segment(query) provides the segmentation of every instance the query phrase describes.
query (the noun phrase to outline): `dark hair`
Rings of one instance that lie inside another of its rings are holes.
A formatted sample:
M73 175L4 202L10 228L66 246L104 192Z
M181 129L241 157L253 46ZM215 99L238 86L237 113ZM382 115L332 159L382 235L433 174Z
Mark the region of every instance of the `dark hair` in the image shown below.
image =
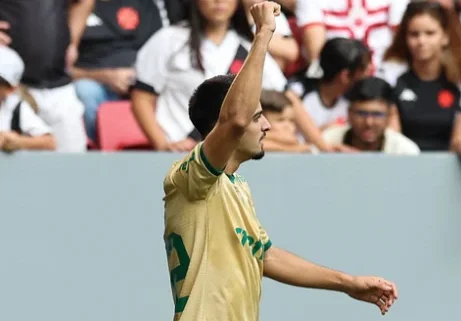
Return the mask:
M200 12L196 0L191 0L187 2L188 20L191 31L189 40L189 44L191 51L191 58L192 66L202 71L204 71L203 63L200 49L203 35L206 25L206 20ZM253 41L254 35L249 24L245 10L241 0L238 0L238 6L230 21L230 27L234 29L237 33L239 35L249 41Z
M395 101L393 88L384 80L380 78L374 77L369 77L361 80L356 83L350 90L346 95L346 97L351 103L356 102L364 102L376 100L381 100L385 102L390 105Z
M400 23L399 27L395 35L392 43L384 54L384 61L396 61L411 64L412 59L410 51L407 44L407 39L408 27L411 21L414 17L426 14L436 20L449 37L449 43L444 53L441 63L445 74L448 80L456 84L461 81L461 50L461 25L459 19L454 10L445 9L439 2L428 2L413 2L409 3Z
M6 87L11 88L13 87L7 80L2 77L0 77L0 86L2 86Z
M371 53L367 46L359 40L343 38L332 38L327 41L320 52L320 65L323 71L323 75L322 80L327 81L332 81L336 75L338 75L342 70L346 69L352 73L366 69L371 60Z
M215 125L219 117L221 107L228 92L235 78L235 75L219 75L204 81L195 91L189 101L189 117L194 126L204 139L209 134Z
M263 111L267 111L281 113L287 106L291 106L291 101L287 98L283 92L272 90L263 90L261 94L261 98L260 99Z

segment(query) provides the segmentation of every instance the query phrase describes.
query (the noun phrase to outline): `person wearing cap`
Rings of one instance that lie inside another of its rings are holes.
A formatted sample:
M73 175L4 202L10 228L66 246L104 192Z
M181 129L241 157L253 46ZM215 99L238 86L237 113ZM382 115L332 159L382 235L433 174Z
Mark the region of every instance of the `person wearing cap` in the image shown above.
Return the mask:
M83 121L84 106L77 96L69 71L77 59L80 40L85 28L87 19L93 9L94 0L41 0L37 1L23 0L0 0L0 45L8 46L16 51L24 61L25 68L21 82L21 86L26 88L38 106L38 114L52 129L55 136L58 152L69 152L76 153L85 152L87 148L87 137Z
M18 150L56 150L56 144L51 132L51 128L38 116L27 102L22 100L18 92L18 88L24 71L24 63L18 54L13 50L7 47L0 46L0 150L11 152Z

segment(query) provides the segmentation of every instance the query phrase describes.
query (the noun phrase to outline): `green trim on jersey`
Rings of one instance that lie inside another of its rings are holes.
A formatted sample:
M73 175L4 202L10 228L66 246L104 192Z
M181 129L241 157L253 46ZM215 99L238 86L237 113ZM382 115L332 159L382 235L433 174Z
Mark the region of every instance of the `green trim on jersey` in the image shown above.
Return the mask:
M265 244L264 245L264 252L265 252L272 246L272 242L270 240Z
M226 172L226 176L228 177L232 184L235 184L235 179L236 179L235 175L231 174L227 174Z
M203 150L203 143L200 147L200 156L205 166L209 172L216 176L220 176L223 172L222 170L219 170L214 167L209 161L206 156Z

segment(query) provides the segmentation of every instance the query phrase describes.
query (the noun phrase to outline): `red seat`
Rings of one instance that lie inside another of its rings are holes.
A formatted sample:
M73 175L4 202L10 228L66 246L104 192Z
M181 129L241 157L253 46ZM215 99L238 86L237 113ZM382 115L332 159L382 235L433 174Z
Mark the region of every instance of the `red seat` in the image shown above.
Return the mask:
M151 149L150 144L136 121L131 110L131 105L129 101L116 101L114 102L102 103L98 111L97 122L97 127L99 146L102 151L117 151L127 149Z

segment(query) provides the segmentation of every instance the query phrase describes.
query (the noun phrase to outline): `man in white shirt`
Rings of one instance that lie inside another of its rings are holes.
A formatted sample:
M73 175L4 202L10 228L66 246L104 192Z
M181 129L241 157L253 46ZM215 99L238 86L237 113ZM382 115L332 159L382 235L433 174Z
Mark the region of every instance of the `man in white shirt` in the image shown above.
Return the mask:
M327 144L345 144L363 152L383 152L388 154L411 155L416 155L420 153L418 146L412 141L403 135L388 128L389 122L390 108L393 102L393 89L387 82L379 78L371 77L359 81L351 90L348 95L350 103L349 112L349 125L336 126L328 129L323 132L323 136Z
M51 133L51 129L42 119L37 116L32 108L27 102L23 101L18 92L18 87L24 71L24 63L18 54L13 50L7 47L0 46L0 150L10 152L22 149L37 150L53 150L57 147L55 141Z

